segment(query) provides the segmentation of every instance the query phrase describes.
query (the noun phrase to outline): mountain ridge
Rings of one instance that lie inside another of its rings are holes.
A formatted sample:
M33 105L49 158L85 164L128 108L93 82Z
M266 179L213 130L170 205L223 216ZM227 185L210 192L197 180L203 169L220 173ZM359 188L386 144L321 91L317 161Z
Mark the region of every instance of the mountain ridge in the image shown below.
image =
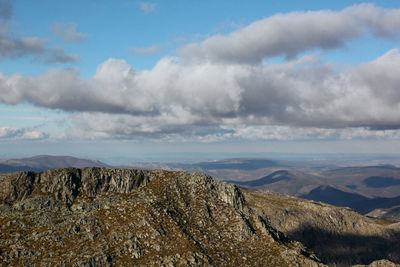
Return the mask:
M399 193L400 183L400 169L394 166L384 165L348 167L334 167L330 164L325 163L321 164L317 163L299 162L265 159L236 158L209 162L203 162L190 164L170 163L131 163L123 167L133 169L162 169L195 172L204 172L218 179L250 188L274 191L313 200L321 201L335 205L350 207L363 214L385 218L389 218L400 221L396 206L400 205ZM81 159L67 156L50 156L42 155L29 158L19 159L6 159L0 160L0 172L10 172L23 170L42 171L56 167L87 167L91 166L106 167L111 167L104 163L94 160ZM229 179L223 177L234 177Z
M78 158L70 156L39 155L36 156L31 157L16 159L0 159L0 172L31 171L36 171L38 172L50 169L58 168L77 167L75 168L92 167L112 167L107 164L97 160L87 159Z
M394 243L399 241L400 224L372 220L347 209L270 192L243 190L234 185L220 182L205 174L156 170L156 171L88 167L83 169L71 168L50 170L42 172L22 172L0 175L0 219L1 223L0 260L16 265L54 264L79 266L100 265L106 266L134 264L139 266L148 265L218 266L224 265L257 266L323 266L327 264L369 264L382 259L398 262L400 253ZM328 245L323 242L333 234L335 242ZM339 247L346 247L351 255L339 253ZM371 241L371 249L366 245L365 240ZM311 236L317 241L314 245L311 241ZM353 238L345 237L352 232ZM379 250L383 246L390 249Z

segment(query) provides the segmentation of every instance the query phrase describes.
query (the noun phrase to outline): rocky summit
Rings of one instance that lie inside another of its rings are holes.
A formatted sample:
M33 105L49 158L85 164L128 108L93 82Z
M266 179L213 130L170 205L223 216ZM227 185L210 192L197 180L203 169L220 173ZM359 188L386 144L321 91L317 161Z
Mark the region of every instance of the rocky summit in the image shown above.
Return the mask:
M349 266L353 265L394 266L400 262L400 224L365 217L349 209L264 191L243 190L234 185L217 181L205 174L156 170L150 171L90 167L81 169L71 168L50 170L39 173L27 171L0 175L0 264L12 266L326 266Z

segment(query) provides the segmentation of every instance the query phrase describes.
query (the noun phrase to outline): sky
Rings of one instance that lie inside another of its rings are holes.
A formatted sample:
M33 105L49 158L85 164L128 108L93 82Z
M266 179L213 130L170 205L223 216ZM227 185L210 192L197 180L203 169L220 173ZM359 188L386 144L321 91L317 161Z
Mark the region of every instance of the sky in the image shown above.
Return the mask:
M246 155L265 153L332 153L389 154L398 153L400 140L400 1L366 1L206 1L186 0L162 1L104 0L66 1L36 0L0 0L0 158L33 156L38 154L65 155L95 158L111 162L158 160L169 161L202 158L198 155Z

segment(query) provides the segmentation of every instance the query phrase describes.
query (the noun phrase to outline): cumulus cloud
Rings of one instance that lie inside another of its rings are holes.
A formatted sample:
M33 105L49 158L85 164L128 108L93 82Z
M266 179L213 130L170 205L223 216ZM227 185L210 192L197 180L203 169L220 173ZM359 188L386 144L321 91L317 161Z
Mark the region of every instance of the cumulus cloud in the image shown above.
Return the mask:
M157 5L156 3L146 2L143 2L139 3L139 5L140 9L146 13L148 13L152 12L156 9Z
M37 140L46 138L48 135L42 132L27 129L23 128L7 127L0 127L0 140Z
M57 23L53 23L50 27L50 30L57 36L61 37L66 42L81 42L87 38L88 38L88 35L77 31L77 26L79 26L75 23L61 23L55 22Z
M362 4L346 8L339 12L327 10L303 12L293 12L286 14L279 14L255 22L248 26L227 35L217 35L207 39L200 43L194 43L182 48L182 54L190 60L223 62L248 63L257 63L268 57L283 55L289 58L293 57L300 53L313 48L332 49L343 46L346 41L353 40L369 34L381 38L393 38L399 36L400 20L400 10L377 7L371 4Z
M0 0L0 59L14 59L27 56L31 56L33 60L52 64L53 63L64 63L73 62L79 59L78 54L68 54L63 48L55 47L48 47L48 41L45 39L37 37L22 37L10 30L8 24L13 12L13 5L14 1L8 0Z
M133 54L148 55L149 55L157 53L159 49L159 47L155 45L151 45L153 46L145 47L140 47L142 48L137 47L133 47L132 46L131 51Z
M39 106L70 111L82 111L74 116L74 120L80 124L78 128L110 136L133 136L143 134L160 134L176 132L197 133L194 129L198 127L218 127L281 125L300 127L335 128L358 127L368 127L383 129L400 128L400 92L396 90L400 75L400 53L396 50L392 50L371 62L360 64L344 72L339 72L331 65L320 61L317 56L311 55L281 64L263 64L252 66L237 64L183 64L173 58L164 58L150 71L137 72L122 60L110 59L99 66L95 75L90 80L80 80L78 69L53 70L41 75L32 77L0 75L0 101L11 104L27 101Z
M168 138L196 136L202 140L221 140L225 138L291 139L296 136L300 138L368 138L375 135L397 138L400 127L400 92L397 87L400 82L400 53L396 48L373 60L340 70L337 66L323 61L315 54L290 59L282 63L268 64L258 59L276 53L293 54L316 46L327 49L321 40L338 45L349 39L359 37L367 33L388 38L400 33L400 27L395 29L397 10L382 9L371 5L358 5L338 12L326 11L278 15L256 23L260 29L267 28L270 32L272 23L282 30L300 25L313 33L313 41L306 40L296 43L296 38L300 38L295 33L290 46L285 46L286 39L279 37L281 33L271 33L271 38L283 43L279 51L274 46L268 46L260 37L261 47L268 47L253 58L240 58L240 54L231 53L228 65L225 51L219 52L209 60L196 60L205 50L209 56L207 41L197 44L198 49L192 51L193 45L183 48L186 54L182 57L163 57L150 71L137 71L123 60L110 59L99 65L94 76L86 80L82 80L77 69L52 70L37 76L7 75L0 73L0 101L9 104L29 102L39 106L73 112L70 117L76 126L69 131L73 136L111 138L135 138L139 137ZM330 25L329 32L339 27L341 33L328 38L325 31L319 28L323 24ZM251 35L241 35L245 28L225 37L230 38L236 33L250 40ZM236 46L232 38L232 47L227 45L226 51ZM255 23L247 27L253 31ZM342 26L342 20L346 21L347 27ZM254 50L249 46L250 55Z

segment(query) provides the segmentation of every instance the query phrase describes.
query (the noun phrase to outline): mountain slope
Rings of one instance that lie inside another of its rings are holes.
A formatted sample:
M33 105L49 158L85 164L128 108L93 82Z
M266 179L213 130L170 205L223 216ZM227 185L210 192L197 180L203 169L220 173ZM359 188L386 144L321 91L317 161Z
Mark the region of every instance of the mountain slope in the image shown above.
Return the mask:
M301 195L299 197L307 199L316 201L320 201L326 203L337 206L349 207L353 209L362 214L367 214L374 210L378 210L389 209L400 205L400 197L388 198L373 198L365 196L351 190L331 185L325 185L323 186L319 186L311 190L309 193ZM392 215L391 219L400 221L398 216ZM377 213L375 213L374 217L377 217ZM388 217L380 217L383 218L390 218Z
M400 261L400 249L398 245L400 238L400 223L391 224L383 220L373 220L365 217L349 209L345 208L335 207L330 205L266 191L257 191L245 190L244 193L248 205L275 229L283 233L291 240L297 240L311 250L325 263L332 266L349 266L355 264L368 264L378 259L387 259L399 263ZM381 265L373 265L376 266L392 266L386 263Z
M380 210L389 208L400 205L400 197L387 198L377 197L371 197L345 187L326 183L319 177L298 171L294 170L279 170L258 179L247 181L226 180L226 182L232 183L247 188L261 190L269 190L275 192L282 193L307 199L326 203L337 206L349 207L362 214L366 214L376 209ZM393 215L390 218L398 221L400 217ZM376 218L380 213L383 216L383 212L377 212L373 214ZM376 177L372 180L375 184L379 184ZM382 217L383 218L388 218L390 217Z
M281 237L277 231L262 223L246 204L243 193L233 185L218 182L206 175L163 171L147 171L91 168L77 169L70 168L47 171L40 173L26 172L3 176L0 181L0 222L2 226L0 244L0 261L14 265L28 265L36 263L54 265L58 263L77 266L110 265L124 266L131 265L149 266L174 264L189 266L290 266L319 266L317 259L313 257L297 242L290 242Z
M400 221L400 205L392 207L388 208L378 208L371 211L366 215L368 216L377 218L381 218L389 220Z
M244 186L253 187L261 187L275 183L284 180L290 180L293 178L289 177L289 172L286 170L281 170L275 172L271 174L255 180L247 181L240 181L228 180L225 182L229 182Z
M372 198L370 198L359 194L355 192L334 186L330 185L322 185L324 186L319 186L313 189L306 194L300 195L299 197L311 200L318 201L331 204L331 205L340 206L350 207L355 209L359 212L358 208L360 208L357 203L364 203Z
M196 173L95 168L50 170L41 173L27 172L0 175L0 261L10 265L24 265L109 266L113 265L122 266L176 265L183 266L323 266L319 259L328 264L366 264L382 259L400 262L400 249L396 245L399 241L399 224L386 225L387 221L377 222L346 209L278 194L258 191L243 191L234 185L218 182L209 176Z

